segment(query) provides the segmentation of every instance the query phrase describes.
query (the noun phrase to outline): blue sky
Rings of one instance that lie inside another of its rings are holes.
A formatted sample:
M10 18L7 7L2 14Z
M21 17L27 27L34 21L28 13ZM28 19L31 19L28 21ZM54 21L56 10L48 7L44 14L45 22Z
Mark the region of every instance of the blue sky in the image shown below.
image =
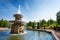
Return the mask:
M18 9L18 6L21 5L21 12L23 16L23 20L26 21L38 21L43 19L47 20L51 18L51 19L56 20L56 14L59 10L60 12L60 0L0 0L0 19L2 19L2 18L6 20L14 20L13 14L16 14Z

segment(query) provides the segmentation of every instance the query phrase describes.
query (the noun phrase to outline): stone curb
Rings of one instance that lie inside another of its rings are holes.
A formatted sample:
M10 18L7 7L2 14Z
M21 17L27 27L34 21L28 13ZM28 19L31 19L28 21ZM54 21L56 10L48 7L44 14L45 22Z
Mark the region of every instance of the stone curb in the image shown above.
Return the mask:
M57 40L59 40L59 38L55 35L54 31L51 31L51 32L55 38Z

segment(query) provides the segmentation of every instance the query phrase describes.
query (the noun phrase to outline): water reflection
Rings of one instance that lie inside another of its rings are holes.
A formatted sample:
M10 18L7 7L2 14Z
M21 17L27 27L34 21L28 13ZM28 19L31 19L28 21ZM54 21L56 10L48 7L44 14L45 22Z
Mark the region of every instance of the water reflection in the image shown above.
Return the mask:
M37 31L37 34L39 38L40 36L40 31Z
M10 35L9 40L25 40L23 36L24 35Z

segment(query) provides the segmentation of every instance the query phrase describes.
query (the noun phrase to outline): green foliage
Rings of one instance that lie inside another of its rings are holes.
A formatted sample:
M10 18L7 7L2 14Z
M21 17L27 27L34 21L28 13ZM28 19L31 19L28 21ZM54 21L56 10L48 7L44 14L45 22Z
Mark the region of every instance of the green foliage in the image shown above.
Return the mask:
M9 23L7 20L6 20L1 19L0 22L0 27L8 27Z
M37 22L37 29L40 29L40 24L41 23Z
M26 25L26 27L32 27L34 30L36 26L36 24L35 20L34 22L29 21Z
M33 23L32 26L33 29L35 29L35 23Z
M46 23L42 26L47 26L47 23Z
M60 26L60 11L56 13L58 14L55 16L57 16L56 20L57 18L57 22Z
M37 27L37 29L44 28L42 27L47 28L49 28L54 29L54 25L56 27L58 25L57 22L51 19L50 19L47 21L43 19L43 20L38 21L40 22L34 22L36 21L32 22L31 21L27 23L27 27L30 27L34 29Z
M33 23L31 22L32 21L28 22L26 26L28 27L32 26Z
M52 26L56 26L57 24L58 23L53 23Z
M40 21L40 25L41 27L44 26L45 23L46 25L46 21L44 19Z
M47 21L47 25L49 26L55 23L55 21L51 19Z

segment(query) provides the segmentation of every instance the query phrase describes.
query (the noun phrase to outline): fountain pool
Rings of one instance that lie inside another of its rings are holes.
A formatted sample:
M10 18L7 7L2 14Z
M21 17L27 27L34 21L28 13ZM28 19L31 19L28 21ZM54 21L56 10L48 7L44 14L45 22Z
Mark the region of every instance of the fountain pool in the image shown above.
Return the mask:
M44 31L34 31L26 30L27 33L24 35L10 35L10 30L5 31L1 32L0 33L0 40L55 40L52 34Z

